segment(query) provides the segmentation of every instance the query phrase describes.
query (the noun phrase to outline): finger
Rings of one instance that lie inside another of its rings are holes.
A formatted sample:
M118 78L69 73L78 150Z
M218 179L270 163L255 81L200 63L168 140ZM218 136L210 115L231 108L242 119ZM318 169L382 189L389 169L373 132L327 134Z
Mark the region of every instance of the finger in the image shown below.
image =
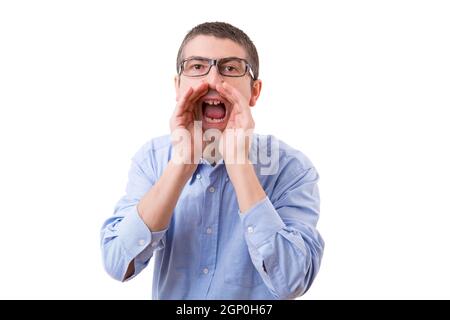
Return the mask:
M232 114L245 113L246 113L250 112L247 101L246 100L237 89L234 88L230 85L225 82L223 84L218 86L217 91L225 96L229 101L233 103L233 105Z
M224 87L223 83L220 83L216 85L216 91L220 92L218 93L220 94L226 98L229 102L233 103L233 104L238 102L236 98L231 94L231 92Z
M196 87L193 88L193 90L192 94L189 98L185 103L185 107L184 110L189 112L193 112L195 107L195 104L199 98L205 95L208 91L209 85L206 83L202 83Z
M231 85L226 82L224 82L223 85L226 91L227 89L235 99L240 102L239 105L240 108L241 106L241 110L239 111L244 111L244 109L247 111L249 111L249 104L245 97L242 95L240 91L235 88Z
M208 91L209 87L208 83L201 83L200 85L195 88L193 93L190 97L186 103L190 105L188 107L189 111L192 111L194 107L194 103L202 96L206 94Z
M249 107L247 102L246 104L245 98L241 95L239 91L227 83L225 82L222 84L218 84L216 89L220 93L224 95L227 99L228 100L234 104L234 108L236 113L245 112L245 106Z
M179 115L187 111L192 111L193 107L193 102L191 101L194 101L201 95L206 93L205 90L208 86L207 84L203 83L198 86L193 88L191 86L179 102L177 111L176 115Z
M238 100L233 97L229 91L225 90L225 89L222 84L218 84L217 86L216 84L216 91L230 103L232 107L231 110L230 117L234 115L237 112L241 112L238 110L236 110L240 107L234 107L239 104Z
M175 115L178 116L182 114L185 110L185 106L187 101L193 93L194 91L192 87L189 87L189 88L182 97L179 101L176 106Z

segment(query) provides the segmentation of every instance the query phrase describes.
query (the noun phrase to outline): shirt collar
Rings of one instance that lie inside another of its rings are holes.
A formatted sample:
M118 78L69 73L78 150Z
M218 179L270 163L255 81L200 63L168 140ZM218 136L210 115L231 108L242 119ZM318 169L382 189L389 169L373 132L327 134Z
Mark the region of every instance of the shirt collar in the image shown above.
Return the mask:
M209 161L203 158L200 158L199 163L197 167L190 180L189 181L189 185L192 185L195 180L197 179L197 175L199 175L203 167L210 167L214 170L215 168L216 170L222 165L224 165L223 157L218 161L214 167L213 167Z
M197 175L200 174L201 168L204 166L211 166L210 162L202 157L201 157L198 165L190 180L189 181L189 185L192 185L197 178ZM258 148L257 147L258 139L256 134L253 134L251 147L250 150L250 154L249 158L252 159L252 158L256 160ZM215 168L220 167L218 166L224 165L224 161L223 158L219 158L221 159L216 163Z

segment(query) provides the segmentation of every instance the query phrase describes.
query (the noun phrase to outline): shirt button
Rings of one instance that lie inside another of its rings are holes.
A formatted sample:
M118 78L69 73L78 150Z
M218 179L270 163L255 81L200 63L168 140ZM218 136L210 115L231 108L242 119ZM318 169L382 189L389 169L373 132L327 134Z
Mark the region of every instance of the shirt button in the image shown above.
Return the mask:
M229 179L227 176L225 179L228 183Z
M157 242L152 242L151 245L153 248L157 246Z
M208 268L204 268L203 271L204 274L208 274L209 271Z
M140 246L144 246L145 244L145 240L141 239L138 241L138 243Z
M207 228L206 232L207 234L211 234L212 233L212 229L211 228Z
M201 175L199 174L197 174L196 177L197 179L201 179Z
M247 229L248 233L253 233L254 231L253 227L248 227Z
M209 192L213 193L215 190L215 188L214 187L210 187L209 190Z

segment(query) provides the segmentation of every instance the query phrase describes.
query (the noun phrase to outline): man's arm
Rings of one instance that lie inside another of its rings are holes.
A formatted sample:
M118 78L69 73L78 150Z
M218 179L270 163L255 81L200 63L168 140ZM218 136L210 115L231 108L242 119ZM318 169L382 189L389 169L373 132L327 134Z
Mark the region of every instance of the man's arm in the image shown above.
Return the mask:
M174 162L170 160L162 175L155 185L142 197L137 207L139 215L151 231L157 232L166 229L170 221L174 209L177 203L179 197L186 183L195 170L195 166L190 165L178 164L172 163Z
M176 164L169 160L169 163L158 181L141 199L137 206L138 214L150 230L150 231L155 232L162 231L167 228L180 195L187 181L195 169L195 167L181 164ZM125 280L135 274L135 263L133 259L128 266L126 273L123 280Z
M236 164L227 166L227 171L232 183L235 190L236 195L238 202L239 208L241 212L245 212L255 205L257 203L265 198L266 194L260 183L255 171L252 163L249 162L245 164Z
M208 85L203 83L194 88L190 88L179 100L170 121L170 126L172 137L179 136L174 133L178 130L184 133L183 137L189 139L190 148L185 150L186 145L180 141L174 145L173 151L175 158L169 161L168 165L156 184L148 191L140 201L138 207L138 211L140 216L151 231L157 232L166 228L170 222L171 216L183 188L189 178L194 172L198 163L199 150L202 145L201 141L195 141L194 124L195 115L194 113L195 101L207 92ZM181 153L185 159L177 158Z
M254 265L268 288L277 299L291 299L305 293L308 289L319 269L324 246L324 242L315 227L319 216L319 197L317 185L318 175L313 167L301 170L296 166L291 167L286 166L279 176L277 185L272 195L273 203L266 195L251 163L238 164L237 160L239 154L244 154L244 159L248 159L250 144L244 140L248 135L239 135L238 130L251 133L254 125L248 102L238 91L224 82L223 85L217 85L216 89L234 105L227 128L231 129L228 135L224 135L221 140L223 154L227 171L235 190L239 206L240 215L250 256Z
M177 129L189 134L191 148L181 153L187 161L170 160L160 177L156 177L155 168L141 166L148 162L142 160L147 156L148 150L138 154L130 169L126 195L120 200L116 207L114 216L107 220L103 226L101 234L103 259L107 272L117 280L124 281L137 274L146 267L155 250L163 246L163 238L179 197L188 179L194 172L198 163L195 158L196 150L201 148L201 140L194 144L194 107L199 97L206 93L208 86L203 83L194 88L190 88L184 95L177 99L178 103L170 120L170 127L173 134ZM177 144L173 141L173 154L178 154L179 148L184 147L182 143Z
M144 160L148 153L147 147L142 148L133 159L129 173L126 193L117 204L114 211L114 215L105 222L102 228L101 235L103 259L106 271L114 278L120 281L124 281L136 275L146 267L155 250L163 248L166 230L179 197L185 184L193 172L194 168L184 165L180 165L169 162L158 179L154 170L148 166L149 161Z
M318 175L313 167L299 172L295 172L287 166L281 175L272 195L273 201L266 196L248 208L249 199L258 199L252 197L246 189L252 188L252 173L246 173L248 177L242 177L234 183L240 208L247 209L239 212L245 234L245 237L253 264L274 296L279 299L292 299L305 293L311 285L319 269L324 247L324 242L316 229L316 225L319 217L319 195L317 185Z

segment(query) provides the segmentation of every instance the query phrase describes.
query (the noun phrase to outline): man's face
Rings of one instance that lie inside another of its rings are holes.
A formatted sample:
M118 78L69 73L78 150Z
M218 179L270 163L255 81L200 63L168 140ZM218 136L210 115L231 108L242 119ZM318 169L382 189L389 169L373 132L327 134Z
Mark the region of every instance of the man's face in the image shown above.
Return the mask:
M208 74L200 77L190 77L182 75L175 77L176 99L179 100L190 87L196 87L203 82L208 83L209 89L207 93L196 101L195 114L195 120L202 120L202 127L204 131L213 128L223 131L226 127L231 113L232 107L231 103L218 93L215 89L217 84L222 82L226 82L238 90L248 103L249 106L254 106L259 96L261 88L261 80L255 80L251 85L251 75L248 73L242 77L228 77L221 75L218 71L215 65L210 70ZM218 59L230 57L247 58L246 51L238 44L228 39L221 39L211 36L199 35L188 42L184 48L183 55L183 59L191 57L203 57L213 59Z

